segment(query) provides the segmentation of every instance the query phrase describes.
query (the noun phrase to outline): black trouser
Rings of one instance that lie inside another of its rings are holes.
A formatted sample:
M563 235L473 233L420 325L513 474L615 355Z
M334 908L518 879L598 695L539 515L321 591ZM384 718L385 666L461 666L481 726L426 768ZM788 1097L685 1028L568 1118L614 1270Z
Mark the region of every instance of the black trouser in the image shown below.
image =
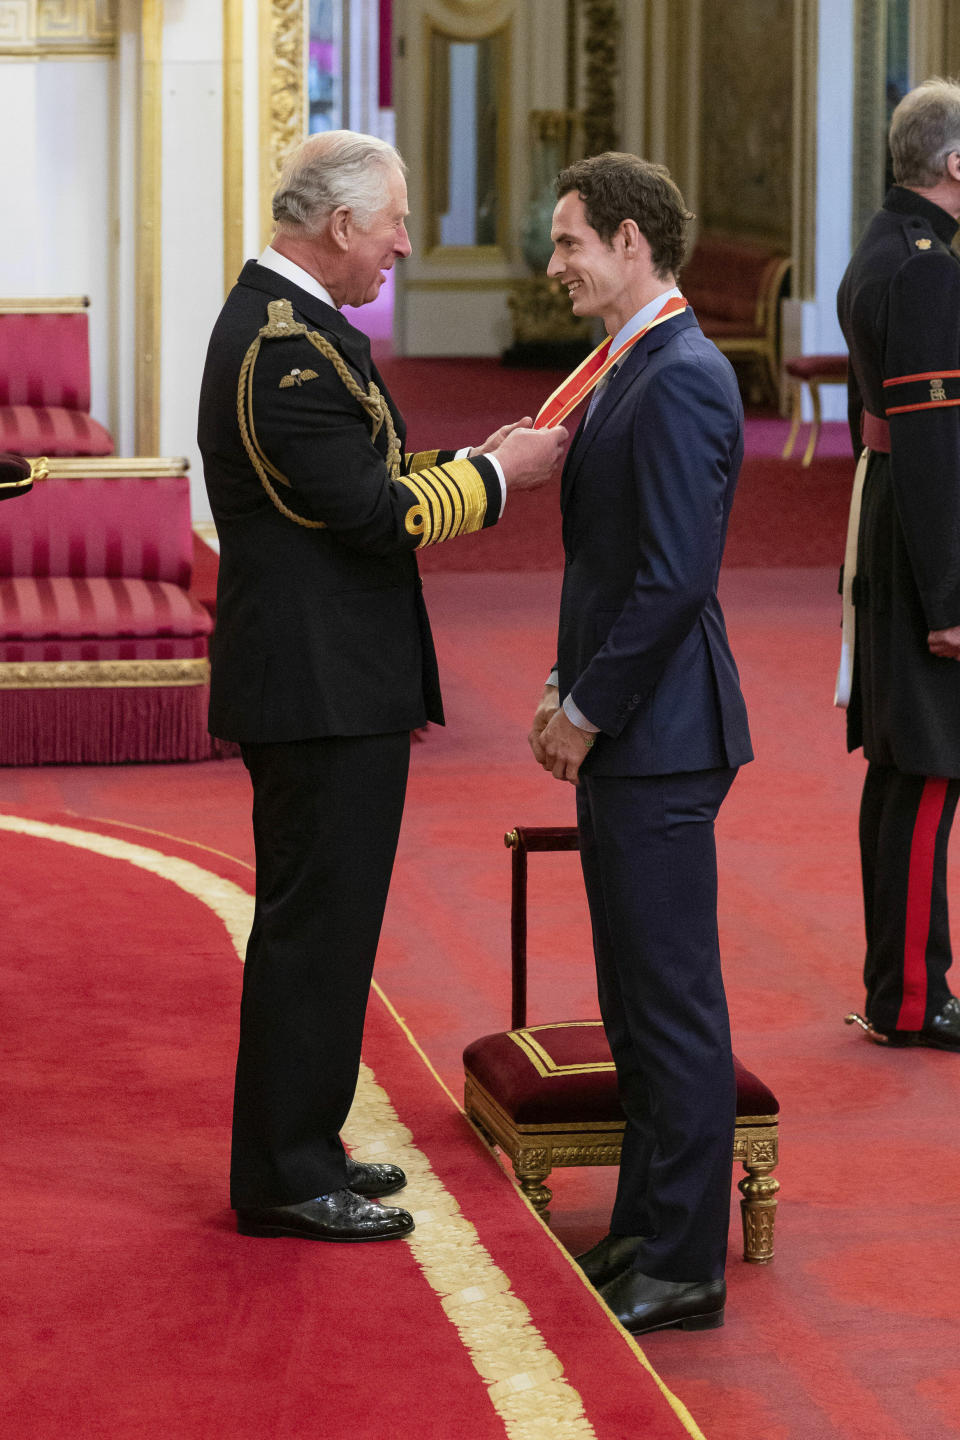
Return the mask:
M946 976L952 961L949 926L946 874L948 842L960 792L960 779L906 775L892 767L869 764L861 798L859 830L867 948L864 972L867 1017L877 1029L919 1031L932 1020L950 997Z
M627 1119L611 1232L648 1236L634 1265L641 1273L676 1281L705 1281L723 1276L728 1233L736 1096L727 1008L722 979L717 928L717 877L714 820L736 772L727 769L650 777L582 777L577 796L581 857L591 915L601 1012L617 1070L619 1091Z
M345 1155L338 1134L352 1103L358 1075L364 1016L401 821L409 757L409 734L405 732L371 737L334 737L286 743L243 745L242 752L254 786L253 822L256 857L256 907L246 955L234 1107L231 1202L234 1207L297 1203L346 1185Z

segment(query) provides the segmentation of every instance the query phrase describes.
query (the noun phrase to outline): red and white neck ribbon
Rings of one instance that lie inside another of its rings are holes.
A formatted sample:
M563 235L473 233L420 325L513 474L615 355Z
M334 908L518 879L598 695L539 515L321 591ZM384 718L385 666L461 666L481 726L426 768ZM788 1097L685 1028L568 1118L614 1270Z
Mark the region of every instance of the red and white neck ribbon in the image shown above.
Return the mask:
M534 422L533 429L549 428L559 425L566 417L590 392L615 364L619 363L634 345L654 328L688 308L688 300L682 296L674 296L667 301L655 318L619 346L616 351L611 352L611 336L604 340L561 384L549 397L540 410Z

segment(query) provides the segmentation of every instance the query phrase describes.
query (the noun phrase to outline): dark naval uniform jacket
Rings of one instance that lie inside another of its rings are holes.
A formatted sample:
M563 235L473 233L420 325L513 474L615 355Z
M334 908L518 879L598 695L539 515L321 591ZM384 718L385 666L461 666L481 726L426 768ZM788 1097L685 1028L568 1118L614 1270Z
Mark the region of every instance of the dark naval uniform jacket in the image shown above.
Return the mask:
M601 395L588 423L577 432L564 468L561 495L565 564L559 625L558 676L561 701L567 694L601 732L581 768L585 774L642 776L738 766L752 758L746 710L717 592L718 576L743 448L743 412L735 377L728 361L702 333L690 308L653 329L635 344Z
M863 493L855 583L856 637L852 693L848 716L848 749L862 745L868 761L920 775L960 776L960 665L929 654L927 632L960 624L960 260L950 247L958 225L949 214L909 189L894 186L869 224L849 264L838 293L838 314L850 354L849 421L855 453L862 449L861 415L864 410L889 424L889 452L871 451Z
M459 461L438 452L404 455L405 426L370 357L369 341L335 309L275 272L250 261L228 297L211 337L202 384L199 432L206 482L221 547L211 679L210 730L219 737L249 743L400 732L443 720L435 654L414 551L495 523L502 509L499 476L486 457Z

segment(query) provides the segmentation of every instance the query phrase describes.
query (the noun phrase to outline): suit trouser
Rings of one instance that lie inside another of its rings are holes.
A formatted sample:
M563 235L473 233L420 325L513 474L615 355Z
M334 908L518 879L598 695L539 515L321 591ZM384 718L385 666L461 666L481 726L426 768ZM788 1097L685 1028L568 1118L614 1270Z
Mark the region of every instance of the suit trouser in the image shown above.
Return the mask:
M296 1203L345 1187L345 1155L338 1135L349 1111L357 1083L365 1011L401 821L409 758L408 732L366 737L333 737L286 743L244 745L241 750L253 784L253 822L256 857L256 906L246 954L234 1106L231 1197L233 1207Z
M960 793L960 779L904 774L893 767L870 764L867 770L861 800L859 830L867 948L864 970L867 1017L877 1029L918 1031L930 1022L951 996L946 977L952 961L947 898L947 853L950 833Z
M676 1281L703 1281L723 1275L728 1232L736 1094L727 1008L721 972L717 922L717 877L714 820L737 771L725 769L650 777L581 776L578 799L581 858L592 922L601 1014L616 1066L620 1096L627 1118L611 1232L647 1237L634 1265L641 1273Z

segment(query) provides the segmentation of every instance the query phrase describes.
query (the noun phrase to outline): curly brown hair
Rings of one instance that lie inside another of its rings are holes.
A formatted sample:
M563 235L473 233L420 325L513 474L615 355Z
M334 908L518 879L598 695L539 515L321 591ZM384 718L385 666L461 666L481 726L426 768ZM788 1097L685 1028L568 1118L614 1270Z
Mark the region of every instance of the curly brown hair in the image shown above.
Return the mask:
M686 207L682 194L665 167L628 153L608 151L577 161L560 172L554 184L558 199L575 190L583 201L587 222L608 245L624 219L633 219L650 245L652 263L659 279L677 277L686 257L688 242L688 227L694 216Z

